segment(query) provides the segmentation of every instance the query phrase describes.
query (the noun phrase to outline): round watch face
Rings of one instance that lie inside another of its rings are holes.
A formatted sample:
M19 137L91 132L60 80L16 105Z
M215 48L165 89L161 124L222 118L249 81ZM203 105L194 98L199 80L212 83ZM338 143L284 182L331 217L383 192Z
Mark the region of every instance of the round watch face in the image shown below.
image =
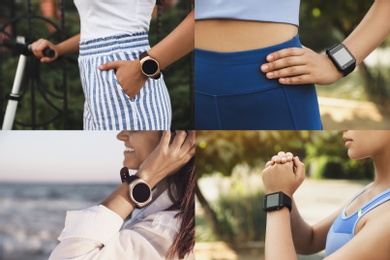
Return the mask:
M150 197L151 193L150 189L148 185L144 183L139 183L134 186L132 194L135 201L136 201L139 203L143 203L147 201Z
M144 61L142 65L142 71L147 75L154 75L158 70L158 65L156 61L150 59L145 61Z

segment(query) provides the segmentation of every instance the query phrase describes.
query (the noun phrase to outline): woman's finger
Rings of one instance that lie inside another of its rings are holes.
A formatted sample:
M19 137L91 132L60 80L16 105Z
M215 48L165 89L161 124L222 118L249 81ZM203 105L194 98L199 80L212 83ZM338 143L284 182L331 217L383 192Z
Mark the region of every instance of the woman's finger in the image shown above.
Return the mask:
M271 62L282 58L294 56L300 56L304 54L305 54L306 50L303 48L294 47L292 48L286 48L270 54L268 56L267 54L266 60L269 62Z

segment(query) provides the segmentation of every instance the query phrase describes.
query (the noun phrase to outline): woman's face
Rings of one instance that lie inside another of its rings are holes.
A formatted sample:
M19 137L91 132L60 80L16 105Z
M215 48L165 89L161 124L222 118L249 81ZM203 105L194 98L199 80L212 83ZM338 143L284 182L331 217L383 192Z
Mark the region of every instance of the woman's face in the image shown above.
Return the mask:
M139 167L146 158L156 147L159 144L162 132L160 131L122 131L117 135L117 139L123 141L125 146L124 156L124 160L123 165L130 169L138 169Z
M343 138L345 142L345 145L348 149L348 156L352 159L361 159L369 157L375 157L378 153L382 152L389 147L390 141L390 131L368 130L349 130L343 132Z

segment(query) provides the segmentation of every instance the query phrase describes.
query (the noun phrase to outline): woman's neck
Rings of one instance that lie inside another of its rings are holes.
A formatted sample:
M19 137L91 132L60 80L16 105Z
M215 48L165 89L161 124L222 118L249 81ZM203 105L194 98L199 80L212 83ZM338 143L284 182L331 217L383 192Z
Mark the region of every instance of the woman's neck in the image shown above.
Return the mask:
M375 179L373 185L377 187L381 187L386 188L384 187L390 188L390 149L386 149L388 150L384 151L373 157L375 174Z

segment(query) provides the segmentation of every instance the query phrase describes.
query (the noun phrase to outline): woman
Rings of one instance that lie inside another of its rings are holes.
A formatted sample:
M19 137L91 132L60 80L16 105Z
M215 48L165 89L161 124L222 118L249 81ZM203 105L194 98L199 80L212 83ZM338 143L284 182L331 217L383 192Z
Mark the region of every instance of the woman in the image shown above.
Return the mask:
M172 259L193 258L192 251L195 243L194 208L194 169L195 135L194 131L178 131L172 141L170 131L122 131L117 138L125 143L124 162L124 167L121 171L122 184L98 206L79 211L68 211L64 229L59 237L60 243L51 254L50 259ZM127 169L133 169L134 175L130 176ZM130 220L125 219L132 213ZM143 200L146 194L147 199Z
M375 179L358 194L344 207L340 209L314 226L310 226L302 219L293 201L290 213L287 205L278 209L270 211L265 207L267 214L266 242L265 247L266 259L297 259L296 253L305 254L311 254L325 249L326 259L363 259L390 259L390 243L389 239L390 235L390 178L388 160L390 152L390 131L344 131L343 138L348 149L348 154L351 159L360 159L369 157L373 159L375 170ZM263 175L265 194L271 194L277 192L282 192L291 199L296 190L304 180L305 172L304 166L298 158L289 153L281 152L267 163Z
M79 51L79 66L83 89L86 98L84 106L84 130L109 130L113 129L142 130L166 130L170 128L172 115L169 95L160 71L167 66L191 51L193 47L193 17L192 13L168 36L150 50L148 39L148 34L151 17L156 1L152 0L141 1L129 0L108 1L100 0L74 0L79 13L81 24L81 33L56 45L44 39L40 39L32 45L32 51L43 62L51 62L61 55ZM55 50L56 55L52 58L44 57L42 51L48 47Z
M264 63L268 54L287 47L301 47L298 34L300 0L259 1L255 0L242 2L231 0L224 1L210 0L197 0L195 6L195 129L322 129L316 93L314 85L305 85L287 88L276 80L268 80L264 74L259 71L259 66Z
M278 79L281 84L291 85L312 83L319 84L330 84L340 79L343 75L331 61L327 55L316 53L307 48L292 48L285 49L272 53L267 56L267 62L261 66L261 71L265 73L268 79ZM349 50L356 59L356 65L358 65L376 48L383 42L390 33L390 19L389 15L390 9L390 0L376 0L364 18L355 30L347 37L343 43Z

